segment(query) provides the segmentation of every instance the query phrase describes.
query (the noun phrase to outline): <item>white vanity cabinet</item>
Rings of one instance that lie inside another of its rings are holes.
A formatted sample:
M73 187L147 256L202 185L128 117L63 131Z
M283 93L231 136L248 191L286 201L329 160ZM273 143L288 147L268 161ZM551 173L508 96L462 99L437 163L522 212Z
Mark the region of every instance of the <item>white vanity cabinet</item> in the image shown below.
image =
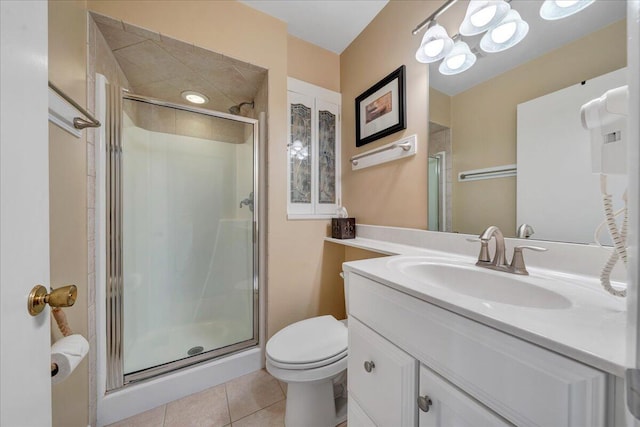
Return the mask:
M348 383L350 400L349 425L406 426L551 426L555 427L570 426L581 427L606 425L606 374L600 371L422 300L360 275L345 267L348 284L349 318L349 348ZM418 409L418 397L424 398L420 406L428 412Z

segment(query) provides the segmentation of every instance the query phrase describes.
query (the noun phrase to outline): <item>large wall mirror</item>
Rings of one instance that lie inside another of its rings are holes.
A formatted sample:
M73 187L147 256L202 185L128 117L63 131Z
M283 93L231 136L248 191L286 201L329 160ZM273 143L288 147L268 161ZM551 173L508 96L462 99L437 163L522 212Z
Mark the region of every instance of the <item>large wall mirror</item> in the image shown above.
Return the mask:
M430 94L429 99L429 230L479 234L489 225L498 225L506 236L515 237L518 224L518 217L522 218L523 200L549 199L539 205L546 222L531 223L535 233L530 238L591 244L595 228L603 217L599 194L599 177L590 172L589 132L574 137L573 145L556 149L544 136L530 136L527 140L541 141L539 147L527 148L532 155L523 158L518 152L518 132L518 120L524 124L519 107L554 93L551 105L558 106L566 88L587 87L594 93L588 100L601 95L605 90L625 84L626 50L626 2L622 0L598 1L576 15L557 21L545 21L538 15L542 1L512 0L511 5L530 26L529 35L519 44L501 53L485 54L479 48L480 36L463 38L478 55L477 63L470 69L458 75L446 76L439 73L438 63L429 65ZM572 189L565 190L571 209L566 209L553 201L546 191L539 189L529 190L518 183L519 173L527 170L527 181L536 181L535 173L548 179L552 163L561 170L548 187L552 188L564 181L563 175L571 175L579 169L587 178L575 178L572 185L594 188L588 195L577 197ZM456 32L469 2L461 0L438 20L453 36ZM459 173L481 171L488 168L505 169L489 179L460 179ZM527 128L542 129L553 121L528 109ZM564 233L565 225L582 216L588 211L594 220L585 221L576 233ZM568 121L579 128L580 120L579 103L582 95L578 94L578 106L569 106ZM563 130L562 121L555 120L556 130L549 126L548 133L557 132L558 125ZM546 156L554 162L542 161ZM615 79L607 80L613 72ZM520 154L528 152L520 147ZM625 179L619 181L624 187Z

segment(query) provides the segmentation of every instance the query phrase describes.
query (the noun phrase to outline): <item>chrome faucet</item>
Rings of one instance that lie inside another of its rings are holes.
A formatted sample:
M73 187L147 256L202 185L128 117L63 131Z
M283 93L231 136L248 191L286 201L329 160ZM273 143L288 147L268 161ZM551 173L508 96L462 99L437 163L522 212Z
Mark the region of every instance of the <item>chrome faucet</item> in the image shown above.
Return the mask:
M479 237L479 239L469 239L469 241L480 241L481 245L480 253L476 265L482 267L505 272L522 275L528 275L524 261L522 251L525 249L542 252L548 249L535 246L519 246L515 247L511 264L507 264L506 259L506 252L504 238L503 234L497 226L488 226ZM490 258L489 249L488 245L492 238L495 238L496 244L495 253L492 261Z
M503 270L507 268L505 244L503 234L497 226L488 226L479 237L481 244L488 246L489 241L494 237L496 242L494 257L489 263L484 261L480 264L480 258L478 265L493 269Z
M526 268L522 251L525 249L541 252L547 251L547 249L545 248L534 246L516 246L514 250L513 258L508 270L511 273L522 275L527 275L529 274Z
M526 223L522 223L517 229L516 233L516 237L522 239L532 237L530 236L534 234L534 230L532 226Z

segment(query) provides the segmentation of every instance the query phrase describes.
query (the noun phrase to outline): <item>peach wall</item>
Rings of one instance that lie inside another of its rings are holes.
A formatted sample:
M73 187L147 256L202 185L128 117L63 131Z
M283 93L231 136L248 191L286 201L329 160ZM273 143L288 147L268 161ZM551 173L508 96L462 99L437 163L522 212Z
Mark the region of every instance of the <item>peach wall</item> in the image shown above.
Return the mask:
M170 0L152 3L144 0L88 0L88 6L90 10L184 41L194 43L201 47L270 69L275 67L274 72L281 73L286 69L286 27L285 23L240 3L233 1L205 2L190 0Z
M431 13L439 6L439 2L390 1L371 23L340 56L342 100L342 135L343 201L350 214L356 217L358 223L427 229L427 149L428 127L428 67L415 61L415 51L420 41L420 36L413 36L410 31L425 17ZM396 133L359 148L355 147L355 98L402 64L406 65L406 95L407 129ZM418 134L418 152L416 156L352 172L349 161L351 156L364 152L412 134Z
M345 254L345 262L355 261L359 260L375 258L383 257L388 255L386 255L375 252L348 246L344 246Z
M288 76L340 93L340 56L337 54L293 36L288 35Z
M51 287L58 287L74 283L79 290L75 306L64 309L72 330L88 338L88 252L87 213L86 130L80 139L74 137L51 123L49 127L50 231ZM49 60L49 79L81 105L86 106L86 25L85 0L75 1L51 1L48 6ZM85 358L71 376L63 382L52 386L52 425L57 426L86 426L89 422L89 358ZM52 321L53 340L61 338L56 323Z
M451 97L439 91L429 87L429 121L433 122L446 127L451 127Z
M286 220L276 231L280 237L270 233L272 248L289 258L289 262L281 266L269 261L270 272L276 270L282 278L286 276L288 284L282 286L286 298L270 299L270 335L285 326L301 319L323 314L331 314L340 319L345 318L343 283L339 275L344 257L344 250L336 245L324 242L323 238L330 234L328 220ZM339 55L288 34L287 76L292 77L336 92L340 92L340 78ZM297 242L307 242L302 252L297 253L292 250ZM269 282L270 288L281 285ZM269 216L274 213L270 209Z

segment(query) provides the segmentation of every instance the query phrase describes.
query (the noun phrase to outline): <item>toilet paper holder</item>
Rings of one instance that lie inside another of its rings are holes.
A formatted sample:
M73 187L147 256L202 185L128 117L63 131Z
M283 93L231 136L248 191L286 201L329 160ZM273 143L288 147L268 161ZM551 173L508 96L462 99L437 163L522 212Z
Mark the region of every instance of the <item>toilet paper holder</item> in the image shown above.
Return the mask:
M32 316L36 316L43 311L44 307L48 304L52 307L69 307L74 305L77 297L77 287L74 285L69 285L53 290L49 294L43 285L36 285L29 294L28 301L28 311Z

